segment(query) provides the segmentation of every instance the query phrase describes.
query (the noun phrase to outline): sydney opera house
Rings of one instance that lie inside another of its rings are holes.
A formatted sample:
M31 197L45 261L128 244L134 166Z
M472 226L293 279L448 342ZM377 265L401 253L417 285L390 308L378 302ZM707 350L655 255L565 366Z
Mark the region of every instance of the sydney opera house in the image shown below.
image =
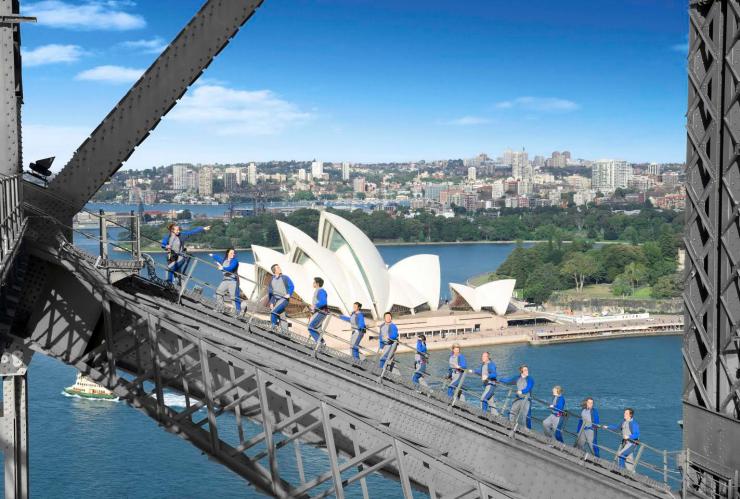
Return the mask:
M355 301L362 303L364 311L378 320L387 310L399 315L438 310L440 303L440 288L441 284L440 263L437 255L422 254L410 256L388 267L372 241L357 227L345 219L333 213L323 211L320 218L317 241L288 223L277 221L283 252L260 246L253 245L254 264L240 263L239 274L248 278L240 280L242 290L250 299L257 300L264 296L267 283L271 276L270 268L277 263L294 282L297 298L309 303L313 295L313 278L317 276L324 279L330 308L343 314L349 314ZM486 309L501 315L505 314L514 288L514 280L495 281L477 288L456 284L450 284L453 297L452 305L477 312Z

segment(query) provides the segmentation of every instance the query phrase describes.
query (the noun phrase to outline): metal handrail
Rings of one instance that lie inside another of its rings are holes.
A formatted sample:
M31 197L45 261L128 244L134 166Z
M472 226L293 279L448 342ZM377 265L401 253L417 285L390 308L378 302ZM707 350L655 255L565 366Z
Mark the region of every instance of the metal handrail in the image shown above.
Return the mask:
M667 484L669 478L673 480L676 479L670 475L678 472L667 468L667 456L681 451L675 451L660 450L645 444L641 440L640 448L652 451L663 457L663 463L662 468L644 462L643 460L636 458L634 463L635 467L641 466L652 471L662 473L664 477L664 480ZM488 404L500 415L505 417L511 408L510 402L513 403L511 395L516 387L509 387L506 397L501 405L498 405L501 397L496 395L496 391L500 391L498 383L494 389L494 393ZM464 394L474 395L473 399L477 399L479 395L464 388L465 377L463 373L454 393L450 407L454 407L458 401L463 401L470 409L470 404ZM320 333L320 339L316 344L314 348L314 357L324 348L321 341L325 336L330 337L348 345L352 344L348 340L330 333L326 331L326 325L329 319L338 315L329 312L322 326ZM211 289L214 289L212 285L191 275L186 275L188 279ZM75 228L65 227L83 235L83 237L94 240L98 240L102 239ZM379 353L360 346L359 347L360 351L367 354L368 357L376 357ZM598 444L598 448L616 456L617 451L602 444ZM422 375L431 380L438 380L445 384L445 379L433 375L427 372ZM549 403L532 396L530 396L530 401L549 407ZM396 357L396 351L387 361L386 366L394 363L401 364ZM125 252L132 253L131 249L121 246L109 241L108 244L118 248ZM292 316L290 320L298 324L308 327L308 321L303 321ZM564 424L560 432L576 437L578 435L568 431ZM532 420L542 422L543 420L534 415L528 416ZM185 257L192 258L197 261L204 261L203 259L197 258L193 258L189 253L184 253ZM155 266L170 271L166 266L152 262ZM568 410L564 410L560 411L566 414L566 418L574 413ZM43 216L50 218L59 225L63 225L54 218L48 215ZM384 368L379 381L385 377L386 370ZM607 429L602 430L618 435L618 433ZM406 346L411 350L410 346L399 341L398 344ZM31 207L35 211L44 212L37 208ZM217 266L206 262L212 266L217 268ZM414 368L408 370L413 372ZM181 291L184 291L184 285ZM301 300L301 303L307 303ZM254 316L254 313L248 315ZM415 352L415 348L411 349ZM518 429L515 425L515 430Z

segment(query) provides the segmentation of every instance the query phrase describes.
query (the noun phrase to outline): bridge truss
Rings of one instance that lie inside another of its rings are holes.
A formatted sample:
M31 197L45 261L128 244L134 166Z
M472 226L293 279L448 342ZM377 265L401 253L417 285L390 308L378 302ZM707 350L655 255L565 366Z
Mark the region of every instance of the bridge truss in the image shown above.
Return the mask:
M3 345L0 368L3 379L3 408L0 429L5 460L5 497L28 497L26 370L34 350L72 365L240 475L262 491L279 497L342 496L353 487L368 498L368 477L377 471L397 480L405 498L418 489L434 497L594 497L669 497L666 486L590 460L572 449L557 446L530 432L421 396L398 380L379 385L373 368L316 352L296 338L277 335L267 325L255 320L246 324L214 314L186 296L179 301L134 275L115 284L96 266L95 259L71 246L71 218L134 151L261 4L261 0L209 0L82 145L47 189L27 182L18 189L21 166L20 113L21 102L19 0L0 0L0 129L2 200L0 207L2 289L0 323ZM739 258L738 207L738 73L738 0L691 1L689 76L687 253L685 362L686 380L684 398L687 483L682 493L710 497L737 495L737 452L740 393L738 363ZM328 459L326 470L306 467L301 450L305 444L324 448ZM186 408L167 406L163 390L174 389L186 394ZM284 469L288 460L297 467L299 483L290 483ZM257 433L245 431L247 419L261 425ZM236 428L230 426L229 412L236 416ZM21 216L22 206L33 208Z
M684 240L687 258L684 298L686 328L683 345L684 373L684 443L687 450L687 487L689 492L708 497L738 495L738 471L740 467L740 163L740 3L736 0L691 0L689 14L690 19L688 68L689 84L687 127L686 227Z

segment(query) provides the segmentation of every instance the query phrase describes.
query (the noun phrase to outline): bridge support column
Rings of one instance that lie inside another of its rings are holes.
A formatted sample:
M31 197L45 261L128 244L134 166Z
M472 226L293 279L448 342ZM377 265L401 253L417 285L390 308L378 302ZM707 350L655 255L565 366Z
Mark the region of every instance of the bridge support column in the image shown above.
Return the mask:
M9 499L23 499L29 497L28 434L28 421L27 374L3 376L3 389L2 418L0 418L0 436L4 458L4 498Z

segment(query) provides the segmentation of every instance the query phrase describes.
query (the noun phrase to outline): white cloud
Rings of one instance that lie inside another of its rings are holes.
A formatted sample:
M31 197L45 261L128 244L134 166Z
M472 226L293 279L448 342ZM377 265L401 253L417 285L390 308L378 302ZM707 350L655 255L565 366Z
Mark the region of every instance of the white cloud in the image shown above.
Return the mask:
M121 43L123 47L135 50L139 50L145 53L156 54L160 54L168 45L161 36L150 39L144 39L128 41Z
M72 30L89 31L103 30L108 31L122 31L138 29L146 27L146 21L142 16L125 12L121 9L134 5L134 2L110 0L105 1L97 0L89 0L81 5L77 5L60 0L44 0L33 3L23 4L23 11L24 15L36 16L40 25Z
M270 90L259 90L255 91L239 90L217 85L201 85L191 89L189 93L180 101L169 116L169 119L180 122L211 126L211 130L220 135L275 135L290 127L304 123L313 118L313 114L301 110L294 104L282 99Z
M462 117L446 121L440 123L446 125L459 126L471 126L487 124L491 122L491 120L487 118L476 116L467 115Z
M74 79L88 81L97 81L117 84L118 83L132 83L138 80L145 70L112 65L103 65L83 71L76 76Z
M53 156L57 157L51 170L57 173L71 157L74 152L90 134L94 128L94 123L90 127L76 126L62 126L27 123L23 127L23 147L24 165L42 158Z
M45 45L29 50L22 50L23 65L27 67L58 63L64 63L75 62L85 55L85 51L80 47L76 45L70 45L50 44Z
M510 109L517 108L531 111L542 112L569 112L579 109L579 105L572 101L564 99L547 97L540 97L524 96L511 100L503 101L496 103L496 108L501 109Z

